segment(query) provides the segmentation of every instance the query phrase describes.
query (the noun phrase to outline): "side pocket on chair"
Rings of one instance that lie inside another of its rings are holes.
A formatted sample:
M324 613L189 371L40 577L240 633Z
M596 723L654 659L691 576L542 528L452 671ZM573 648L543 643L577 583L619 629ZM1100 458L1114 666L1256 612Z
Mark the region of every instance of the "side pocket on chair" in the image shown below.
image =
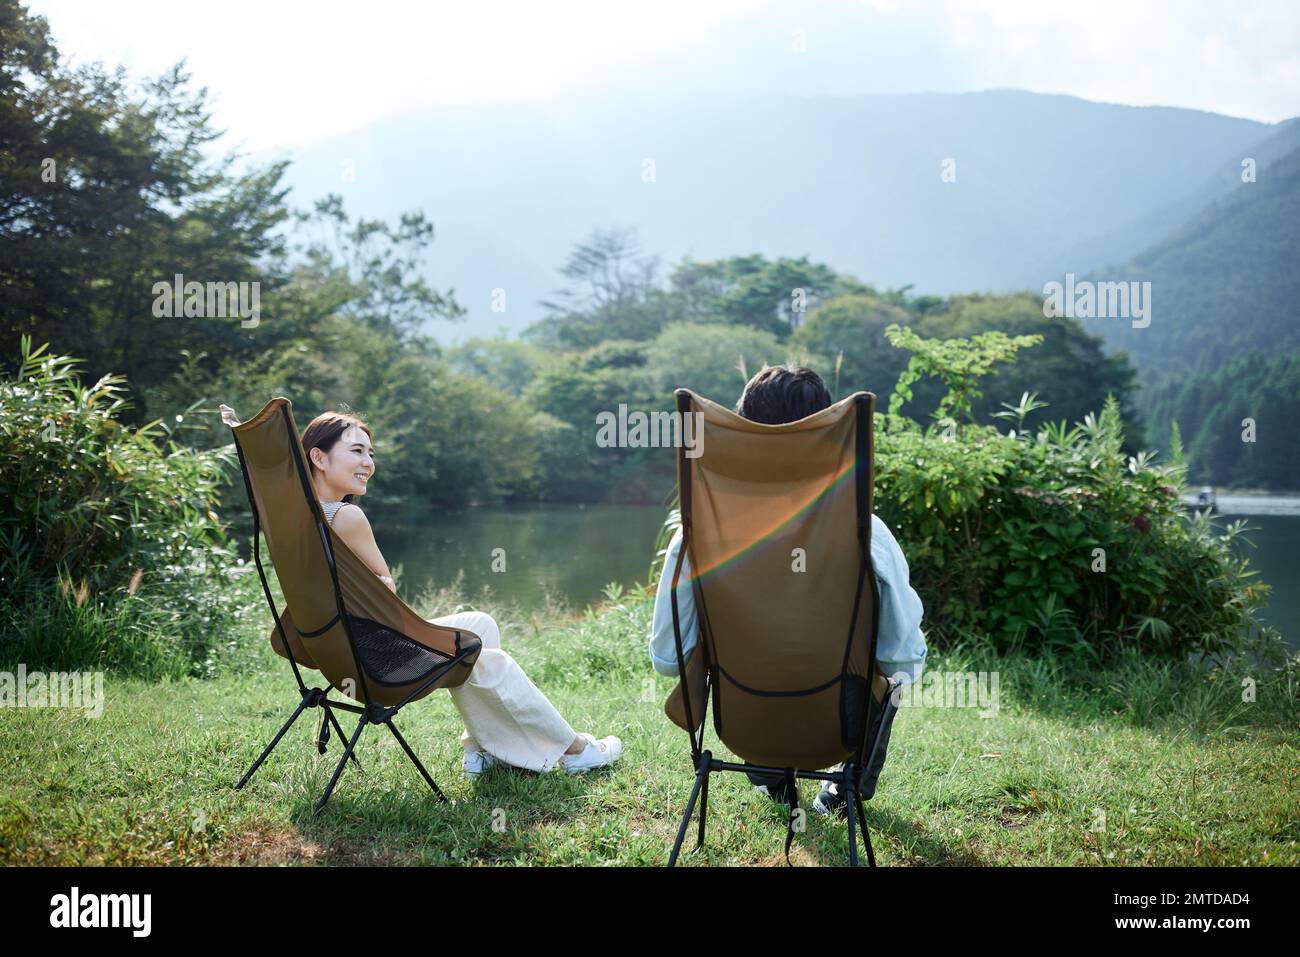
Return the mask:
M280 614L280 622L288 639L293 658L299 665L315 670L320 669L306 648L303 640L287 606ZM273 623L269 638L274 651L282 657L289 658L289 652L284 647L284 643L281 639L280 628Z
M689 689L691 717L698 723L702 720L705 708L705 693L707 678L707 670L703 663L703 657L698 647L686 661L686 673L684 677L679 677L678 683L664 705L665 714L676 724L683 729L693 733L695 729L688 728L684 698L685 689Z
M842 683L840 716L841 720L841 739L846 750L855 751L865 731L868 714L867 709L867 680L860 676L845 675Z

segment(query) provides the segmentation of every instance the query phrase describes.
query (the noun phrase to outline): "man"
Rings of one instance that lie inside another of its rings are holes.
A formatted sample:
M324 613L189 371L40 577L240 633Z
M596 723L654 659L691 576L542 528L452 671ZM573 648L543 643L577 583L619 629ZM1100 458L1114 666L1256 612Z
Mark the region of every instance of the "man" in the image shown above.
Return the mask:
M872 515L871 558L880 596L877 664L883 674L909 684L920 679L928 649L920 627L923 611L922 602L910 584L907 561L885 522ZM766 424L782 424L800 420L832 405L831 397L820 377L809 368L778 366L762 368L746 385L735 411L748 420ZM672 576L682 544L680 529L669 544L655 602L649 652L654 669L663 675L676 676L678 671L671 605ZM691 575L689 557L684 560L677 595L683 652L688 661L698 639L698 622L690 581ZM894 712L890 711L874 761L865 769L861 780L862 798L871 799L886 756ZM814 803L814 809L823 814L843 813L848 801L838 783L825 783ZM750 781L761 791L776 801L790 802L783 777L750 773ZM881 708L867 736L870 741L884 715Z

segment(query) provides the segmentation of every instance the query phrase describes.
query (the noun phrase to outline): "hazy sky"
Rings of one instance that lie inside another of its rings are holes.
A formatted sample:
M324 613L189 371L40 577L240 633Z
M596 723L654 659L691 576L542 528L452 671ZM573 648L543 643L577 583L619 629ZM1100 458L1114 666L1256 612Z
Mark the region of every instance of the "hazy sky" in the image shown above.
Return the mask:
M1300 4L1292 0L1166 0L869 0L865 2L698 0L434 3L241 0L178 3L174 0L30 0L31 11L47 16L58 48L75 62L100 59L138 76L155 74L186 56L197 87L206 84L214 95L215 123L231 132L229 145L255 150L289 147L431 105L533 100L571 94L595 95L630 88L710 93L765 92L852 94L1017 88L1127 104L1184 106L1271 122L1300 114Z

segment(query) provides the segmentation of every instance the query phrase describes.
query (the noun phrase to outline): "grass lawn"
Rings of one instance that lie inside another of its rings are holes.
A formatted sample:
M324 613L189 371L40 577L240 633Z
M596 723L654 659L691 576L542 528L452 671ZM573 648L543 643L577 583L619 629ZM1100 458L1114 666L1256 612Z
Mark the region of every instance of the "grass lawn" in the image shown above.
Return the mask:
M0 864L665 864L693 780L687 736L661 713L672 682L654 675L644 654L650 606L640 601L541 623L503 615L503 642L576 728L623 738L624 759L612 769L578 777L494 769L472 784L461 776L458 716L447 694L437 693L407 709L397 724L453 803L438 804L391 737L379 728L366 731L359 750L363 771L348 768L322 816L311 813L342 749L335 736L323 758L314 748L315 722L301 719L242 793L232 787L297 702L288 665L268 652L253 655L241 675L155 685L107 676L104 714L96 720L68 710L0 709ZM1300 696L1295 678L1260 676L1256 703L1243 703L1237 678L1209 681L1138 662L1071 683L1051 663L957 652L931 658L932 669L999 671L999 709L986 717L973 708L905 707L896 719L887 764L866 814L882 865L1073 865L1300 864ZM708 842L702 852L683 853L682 864L781 865L786 811L755 793L741 775L725 774L711 782ZM811 814L791 853L796 865L847 863L845 823ZM815 782L802 782L805 807L817 791Z

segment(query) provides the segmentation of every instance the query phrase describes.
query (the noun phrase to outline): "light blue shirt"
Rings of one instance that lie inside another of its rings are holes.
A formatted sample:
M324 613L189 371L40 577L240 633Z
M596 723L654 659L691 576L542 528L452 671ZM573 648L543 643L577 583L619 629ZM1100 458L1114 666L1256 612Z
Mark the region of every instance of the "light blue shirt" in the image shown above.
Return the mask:
M921 599L910 585L907 561L888 526L876 516L872 515L871 557L879 588L880 601L877 652L878 665L885 674L909 683L920 680L928 647L920 627L923 611ZM655 601L649 652L654 669L662 675L676 676L678 672L671 603L672 579L682 542L680 528L669 543ZM684 657L687 661L698 639L698 622L690 581L690 562L688 557L683 560L683 567L677 590L678 607Z

